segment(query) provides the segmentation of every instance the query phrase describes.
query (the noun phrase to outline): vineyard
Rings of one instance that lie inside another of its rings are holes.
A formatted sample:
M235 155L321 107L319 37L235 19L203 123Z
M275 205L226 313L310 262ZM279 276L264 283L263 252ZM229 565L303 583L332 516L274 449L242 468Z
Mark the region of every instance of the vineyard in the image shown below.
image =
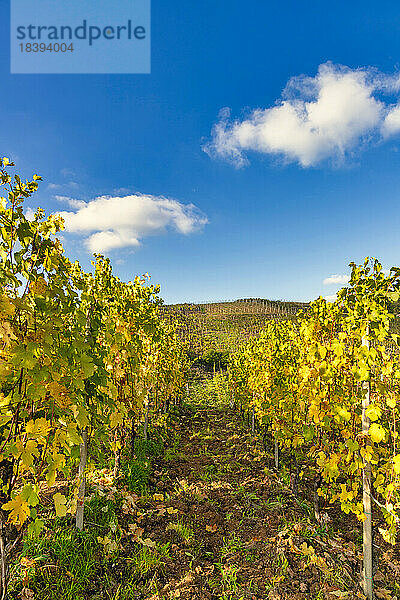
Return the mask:
M37 191L41 177L25 182L9 173L14 165L3 158L0 176L3 193L1 200L0 392L0 500L0 597L27 600L146 599L301 600L331 598L400 598L400 558L398 528L400 513L400 456L399 427L400 365L398 356L397 309L400 293L400 269L393 267L387 275L376 258L352 267L351 280L332 303L320 298L309 304L256 299L205 305L164 305L155 286L144 275L126 283L113 274L110 260L95 254L91 273L66 257L58 235L63 228L62 218L38 210L28 219L23 202Z
M238 344L257 336L266 323L271 320L293 319L300 310L306 308L307 304L301 303L265 300L261 299L248 299L227 302L196 304L182 304L161 306L164 319L177 325L179 334L184 341L187 351L192 358L198 358L211 351L228 352Z

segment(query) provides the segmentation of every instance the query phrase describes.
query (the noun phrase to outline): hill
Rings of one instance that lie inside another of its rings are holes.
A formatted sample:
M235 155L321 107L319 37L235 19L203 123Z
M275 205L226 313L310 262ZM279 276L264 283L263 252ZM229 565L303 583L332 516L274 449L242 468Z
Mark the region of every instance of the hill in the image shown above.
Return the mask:
M187 343L190 353L194 356L201 356L210 351L226 352L243 340L259 334L260 330L267 320L293 319L298 312L307 308L307 303L256 298L248 298L221 302L199 303L187 303L163 305L161 311L165 319L178 322L180 333Z

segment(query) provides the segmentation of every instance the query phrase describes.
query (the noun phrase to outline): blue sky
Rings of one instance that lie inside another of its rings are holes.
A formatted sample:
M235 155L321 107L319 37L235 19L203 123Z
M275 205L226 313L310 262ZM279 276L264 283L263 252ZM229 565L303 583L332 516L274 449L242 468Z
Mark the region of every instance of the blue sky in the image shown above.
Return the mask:
M8 1L0 3L0 31L1 35L0 154L13 159L24 178L38 172L45 179L30 207L41 206L48 212L67 211L64 244L67 254L89 268L91 249L106 248L117 274L125 280L148 271L167 302L213 300L252 297L299 300L334 294L337 284L323 284L328 277L347 274L349 261L361 262L367 255L379 257L386 268L400 263L399 215L400 143L399 75L400 71L400 9L397 2L316 2L244 0L188 2L152 0L152 71L150 75L10 75Z

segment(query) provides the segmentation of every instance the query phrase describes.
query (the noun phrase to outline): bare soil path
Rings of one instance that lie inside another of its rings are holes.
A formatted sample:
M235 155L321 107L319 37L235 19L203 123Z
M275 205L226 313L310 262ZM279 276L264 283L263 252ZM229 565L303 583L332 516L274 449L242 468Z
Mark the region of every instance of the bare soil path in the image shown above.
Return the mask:
M153 592L140 597L150 600L177 598L195 600L259 600L268 598L274 600L301 600L345 598L363 598L358 583L361 562L353 542L336 534L332 526L318 524L309 513L309 507L294 497L272 470L265 466L271 462L247 431L238 415L226 408L202 405L189 408L180 418L174 445L155 466L154 475L159 493L143 506L144 517L140 525L148 536L159 544L168 544L167 555L154 571L147 574L147 590Z

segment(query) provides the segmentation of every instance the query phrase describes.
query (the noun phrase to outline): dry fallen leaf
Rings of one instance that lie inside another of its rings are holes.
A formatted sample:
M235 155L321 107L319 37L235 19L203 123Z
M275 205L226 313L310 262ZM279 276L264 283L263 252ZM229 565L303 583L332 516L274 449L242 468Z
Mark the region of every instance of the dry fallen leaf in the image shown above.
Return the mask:
M139 542L143 545L147 547L153 548L156 546L156 542L155 541L148 538L145 539L139 538L138 541Z
M34 592L28 588L24 587L21 592L20 595L21 600L34 600Z
M22 557L20 560L21 567L22 566L26 568L30 568L35 566L35 560L27 558L28 557Z
M392 600L392 596L390 590L388 590L384 588L380 588L375 590L375 595L381 600Z
M192 573L188 572L185 576L181 581L183 583L190 583L194 581L194 577L193 577Z
M129 533L134 536L134 540L135 542L138 538L142 538L141 537L144 532L144 529L137 526L137 524L133 523L135 524L129 524L128 529L129 527Z

